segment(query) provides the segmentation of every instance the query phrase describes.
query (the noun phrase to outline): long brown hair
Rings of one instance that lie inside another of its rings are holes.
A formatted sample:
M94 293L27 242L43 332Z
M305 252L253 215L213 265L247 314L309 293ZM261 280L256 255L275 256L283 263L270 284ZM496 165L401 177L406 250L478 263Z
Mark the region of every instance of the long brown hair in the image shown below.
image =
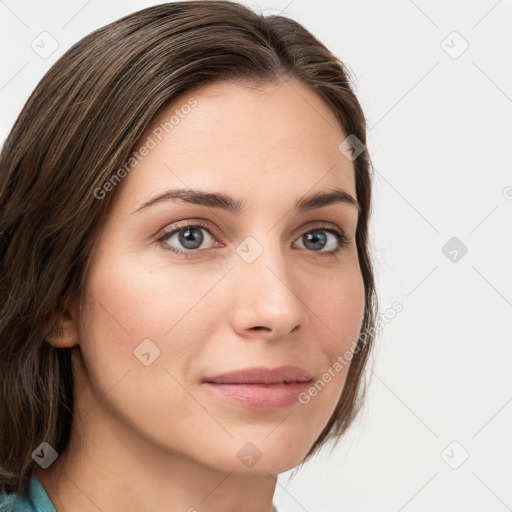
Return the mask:
M25 490L36 464L30 454L45 440L60 454L69 443L73 412L73 381L71 357L79 347L55 348L45 341L54 319L84 294L85 277L97 238L114 193L109 193L100 201L94 194L126 162L146 128L166 104L185 92L220 80L238 80L254 84L277 83L284 78L298 78L328 103L346 134L354 135L366 145L366 126L363 112L355 95L345 65L299 23L283 16L262 16L235 2L206 0L167 3L144 9L96 30L75 44L50 68L30 96L2 147L0 162L0 491L17 494ZM337 440L353 421L364 395L363 372L374 338L377 305L368 239L368 225L371 203L371 162L366 148L354 161L357 199L361 206L356 233L356 242L365 291L365 311L358 342L343 391L333 414L303 462L329 440Z

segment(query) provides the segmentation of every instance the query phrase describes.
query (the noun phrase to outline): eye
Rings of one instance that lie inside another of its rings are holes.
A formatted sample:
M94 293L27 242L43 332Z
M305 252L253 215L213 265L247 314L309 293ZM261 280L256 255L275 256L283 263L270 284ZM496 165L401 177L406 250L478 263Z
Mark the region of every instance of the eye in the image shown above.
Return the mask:
M345 235L343 231L330 225L320 225L303 233L303 234L298 240L302 243L302 247L310 250L310 252L317 252L329 255L333 255L351 242L351 240ZM331 235L330 238L327 234Z
M167 232L157 240L163 243L163 245L166 250L187 256L198 250L205 241L208 243L211 241L215 242L210 232L209 227L200 223L195 224L187 224ZM168 242L173 241L174 243L179 245L179 247L174 247ZM206 236L202 234L206 232ZM203 250L209 247L203 248L201 249Z

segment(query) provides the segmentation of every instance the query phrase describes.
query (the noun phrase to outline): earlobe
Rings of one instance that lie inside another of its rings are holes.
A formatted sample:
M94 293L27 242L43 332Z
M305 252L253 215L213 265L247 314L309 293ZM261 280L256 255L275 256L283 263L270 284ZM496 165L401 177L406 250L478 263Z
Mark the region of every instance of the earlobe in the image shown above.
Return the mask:
M77 344L78 344L78 335L75 320L69 312L67 311L55 318L48 331L44 336L46 341L51 345L57 348L69 348Z

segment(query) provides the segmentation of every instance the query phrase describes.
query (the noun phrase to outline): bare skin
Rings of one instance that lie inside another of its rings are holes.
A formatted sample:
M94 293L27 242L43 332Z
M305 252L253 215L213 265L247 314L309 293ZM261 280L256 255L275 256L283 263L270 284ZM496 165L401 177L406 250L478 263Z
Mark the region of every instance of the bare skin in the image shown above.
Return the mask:
M64 336L47 340L56 347L80 345L74 359L75 417L70 445L49 468L36 473L58 511L140 512L147 509L170 512L271 512L277 475L296 466L305 456L329 420L342 391L348 366L306 404L297 402L274 411L258 411L214 394L201 384L204 377L255 366L295 365L310 372L314 383L357 338L364 313L364 290L355 241L358 213L353 205L343 201L297 214L292 208L299 197L340 188L357 200L353 164L337 148L345 136L330 108L311 90L295 79L260 89L224 82L199 89L169 104L149 128L140 143L192 95L198 103L116 187L114 201L101 234L87 278L87 296L81 309L75 308L60 319ZM221 192L245 203L242 213L172 199L135 211L143 204L169 188ZM202 221L209 229L198 228L204 239L200 248L189 249L180 242L179 233L158 242L164 231ZM133 352L147 338L160 350L160 355L146 367ZM237 455L250 442L262 456L249 468ZM236 249L249 237L257 241L248 250L262 252L249 264ZM320 230L325 236L326 246L315 251L302 235ZM320 223L342 230L349 242L342 246ZM191 252L189 257L166 250L165 246Z

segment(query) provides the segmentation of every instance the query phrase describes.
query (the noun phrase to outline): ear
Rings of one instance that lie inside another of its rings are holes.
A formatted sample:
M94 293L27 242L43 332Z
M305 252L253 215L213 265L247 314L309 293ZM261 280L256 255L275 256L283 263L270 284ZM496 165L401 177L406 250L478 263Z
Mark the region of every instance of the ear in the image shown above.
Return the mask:
M54 318L49 328L44 337L49 344L57 348L69 348L78 344L78 330L77 326L76 315L68 310L67 310Z

